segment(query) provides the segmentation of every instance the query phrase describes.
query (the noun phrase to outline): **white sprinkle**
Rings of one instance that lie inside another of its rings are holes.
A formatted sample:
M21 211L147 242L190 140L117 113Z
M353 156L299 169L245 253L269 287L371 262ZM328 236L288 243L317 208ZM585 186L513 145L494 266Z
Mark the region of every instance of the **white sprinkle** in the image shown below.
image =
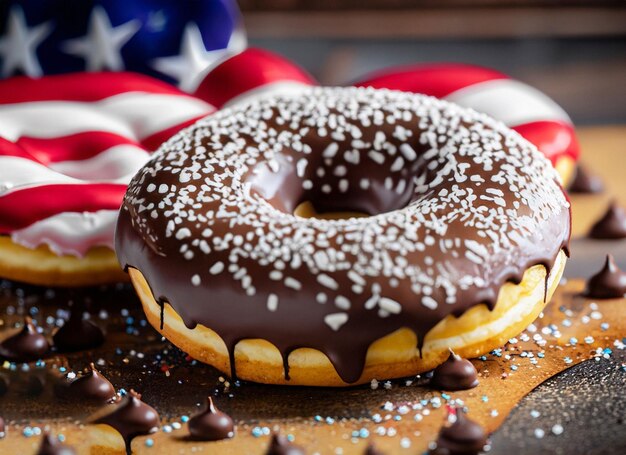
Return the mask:
M274 281L278 281L282 280L283 276L283 274L281 271L277 270L272 270L269 274L269 278Z
M161 194L163 194L167 192L168 190L168 186L165 184L161 184L159 187L158 192Z
M295 290L300 290L302 287L301 282L292 277L286 277L284 281L285 286L291 288Z
M201 284L201 279L199 275L197 274L196 274L192 276L191 281L192 285L197 287L198 286Z
M191 236L191 231L187 228L183 227L185 228L182 228L177 231L175 236L177 240L181 240L187 238Z
M365 303L364 305L365 309L370 310L376 307L380 298L378 295L372 295Z
M404 167L404 161L402 157L398 156L390 168L391 172L397 172L403 169Z
M348 278L357 284L364 286L366 283L365 279L353 270L349 270L347 274Z
M333 158L336 154L339 148L338 144L334 142L331 142L325 149L321 155L325 158Z
M336 280L330 276L322 273L322 274L317 275L317 281L322 285L333 290L338 290L339 286Z
M342 177L346 175L347 173L347 169L346 167L342 165L338 165L334 170L333 172L335 176L340 177Z
M224 270L224 263L220 261L219 261L214 264L213 264L209 270L209 271L212 275L216 275L220 273Z
M432 297L428 296L423 296L422 299L421 303L426 307L433 310L437 308L438 304Z
M534 434L537 439L541 439L545 436L545 432L543 429L539 428L538 428L534 430Z
M349 310L351 306L351 303L346 297L339 295L335 298L335 305L340 309L345 310Z
M379 307L384 310L388 312L393 314L397 314L400 313L402 308L400 304L396 301L386 297L381 297L379 302L378 303Z
M316 301L320 304L325 304L327 301L327 296L325 293L319 292L321 293L317 293L316 297Z
M268 310L273 312L277 310L278 304L278 296L275 294L269 294L267 300L267 308Z
M416 159L417 158L417 154L415 150L407 143L404 143L400 145L400 151L407 160L412 161Z
M383 164L385 160L385 156L381 153L377 151L372 150L368 152L368 156L374 161L379 164Z
M342 313L335 313L329 314L324 317L324 321L332 330L337 331L343 325L348 321L348 317L347 313L340 312Z
M305 173L305 172L308 162L309 161L304 158L303 158L298 161L296 166L296 170L298 177L303 178Z

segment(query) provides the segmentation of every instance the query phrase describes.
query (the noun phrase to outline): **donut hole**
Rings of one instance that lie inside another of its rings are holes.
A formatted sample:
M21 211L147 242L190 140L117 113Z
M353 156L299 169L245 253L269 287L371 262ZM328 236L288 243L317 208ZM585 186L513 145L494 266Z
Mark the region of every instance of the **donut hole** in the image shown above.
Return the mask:
M371 216L367 213L356 211L331 211L325 212L317 209L312 202L307 200L299 204L295 209L293 214L302 218L311 218L331 220L357 218L361 218Z
M246 183L250 185L250 190L277 210L303 218L335 220L374 216L405 208L419 196L415 192L415 179L425 164L419 160L400 170L392 170L388 166L369 163L363 158L360 165L347 165L344 161L327 159L310 160L307 165L307 171L298 173L294 165L295 159L288 156L290 150L283 150L283 154L276 157L276 163L272 167L266 162L259 163L247 176ZM367 151L360 152L365 156Z

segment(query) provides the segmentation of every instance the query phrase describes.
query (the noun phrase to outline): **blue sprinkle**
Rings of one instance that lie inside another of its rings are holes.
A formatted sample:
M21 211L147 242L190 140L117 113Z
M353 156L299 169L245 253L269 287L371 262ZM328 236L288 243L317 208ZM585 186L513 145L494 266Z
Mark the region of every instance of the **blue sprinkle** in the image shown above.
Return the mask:
M518 367L517 365L511 365L511 370L516 371L517 371Z
M296 439L295 438L292 434L288 434L287 436L287 440L291 442L292 442Z
M316 422L320 422L324 420L323 419L320 415L316 415L315 417L314 415L314 419Z
M482 361L486 361L487 359L488 358L484 355L483 355L478 358Z
M189 416L185 415L183 415L183 417L182 415L180 419L181 421L181 422L185 423L189 421Z
M325 417L327 418L325 419L327 424L333 424L335 422L333 418L329 417Z
M251 432L252 436L256 438L261 437L263 434L262 429L258 427L254 427Z
M488 396L484 395L481 398L482 401L484 402L488 402Z
M536 355L540 358L544 358L545 356L546 355L542 352L540 352Z
M63 443L66 439L64 435L59 433L57 437L59 441Z
M603 354L611 355L613 352L610 348L606 348L603 350Z
M149 438L145 440L145 446L149 448L153 447L154 445L154 440L150 438Z
M577 338L573 337L571 337L569 341L570 344L575 345L576 345L578 341Z
M68 370L64 367L60 367L59 370L61 373L64 373Z
M358 438L359 436L359 432L357 430L353 430L351 434L351 437L354 438Z
M570 364L572 363L572 359L570 357L566 357L565 356L564 361L566 364Z
M266 436L270 434L270 430L269 427L263 427L262 430L263 435L267 435Z
M22 433L23 435L24 436L28 438L32 436L33 436L34 432L33 432L32 428L27 426L27 427L24 428Z
M132 325L134 322L134 318L129 316L130 317L127 317L125 321L127 325Z
M394 421L399 421L403 418L399 415L395 415L393 418Z
M122 397L123 396L127 395L127 391L123 388L122 387L119 391L119 393Z
M608 330L609 326L609 324L605 322L604 322L602 323L601 323L600 327L602 331L604 331Z
M122 355L123 352L122 351L120 348L116 348L115 351L116 354L118 355Z
M370 433L366 428L363 428L358 431L359 437L360 437L364 439L369 437Z
M443 399L448 400L451 398L449 394L443 393L442 392L441 396Z

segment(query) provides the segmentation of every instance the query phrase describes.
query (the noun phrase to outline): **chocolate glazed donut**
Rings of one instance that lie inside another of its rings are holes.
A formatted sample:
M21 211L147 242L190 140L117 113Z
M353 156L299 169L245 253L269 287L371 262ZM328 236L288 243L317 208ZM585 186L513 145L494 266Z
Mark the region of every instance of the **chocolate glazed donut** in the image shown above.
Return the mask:
M214 330L225 342L234 371L234 346L243 339L265 339L277 347L283 356L287 378L289 352L302 347L318 349L329 358L342 380L350 384L361 377L368 348L374 341L403 327L413 330L421 344L426 333L449 314L459 316L479 303L494 307L500 288L508 281L519 283L528 267L543 263L548 271L567 244L570 231L570 208L552 165L528 142L490 117L430 97L392 91L357 88L305 88L298 96L265 96L205 118L167 141L129 185L117 225L116 248L122 267L140 270L158 303L169 303L189 329L201 324ZM366 217L331 220L299 217L293 213L301 202L309 200L318 212L345 211L366 213Z

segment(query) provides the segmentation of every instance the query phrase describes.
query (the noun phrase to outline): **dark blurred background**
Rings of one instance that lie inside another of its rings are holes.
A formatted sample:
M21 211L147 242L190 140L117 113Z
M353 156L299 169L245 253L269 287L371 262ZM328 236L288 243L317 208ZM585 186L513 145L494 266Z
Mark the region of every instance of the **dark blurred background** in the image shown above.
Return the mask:
M626 123L626 1L488 0L239 0L251 45L264 47L281 53L299 63L325 84L345 83L368 72L392 65L420 62L454 61L490 66L537 87L559 102L578 124Z

